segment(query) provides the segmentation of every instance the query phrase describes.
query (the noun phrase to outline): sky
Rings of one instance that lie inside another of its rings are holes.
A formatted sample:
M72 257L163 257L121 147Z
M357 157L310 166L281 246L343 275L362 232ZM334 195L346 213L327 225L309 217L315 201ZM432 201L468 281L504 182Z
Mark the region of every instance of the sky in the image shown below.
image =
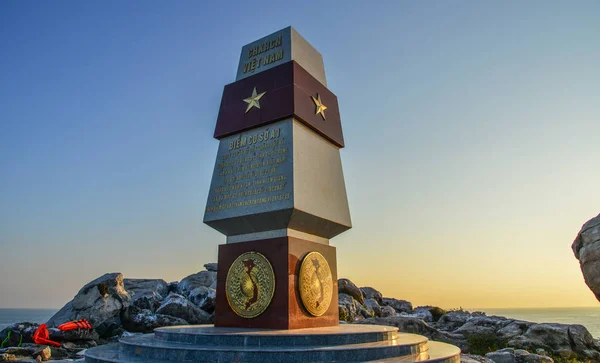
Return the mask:
M447 308L555 307L600 306L586 285L570 246L582 224L600 213L600 66L600 2L596 1L417 1L351 1L170 2L140 1L76 2L1 1L0 10L0 307L59 308L73 297L82 285L107 272L122 272L125 277L158 278L175 282L217 260L217 247L226 237L202 223L218 142L212 137L224 84L234 82L241 46L290 25L323 54L329 89L338 96L346 147L341 151L353 228L330 241L337 249L339 277L349 278L360 286L374 286L386 296Z

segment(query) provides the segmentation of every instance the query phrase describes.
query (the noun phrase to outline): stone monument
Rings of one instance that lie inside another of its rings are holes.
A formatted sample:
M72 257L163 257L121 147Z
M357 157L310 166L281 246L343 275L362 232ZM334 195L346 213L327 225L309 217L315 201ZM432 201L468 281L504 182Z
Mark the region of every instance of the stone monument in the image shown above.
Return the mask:
M461 350L448 344L433 342L422 336L397 332L399 328L373 325L339 324L336 249L329 244L329 240L352 227L340 157L344 142L337 98L328 88L321 54L292 28L288 27L244 46L241 53L235 82L225 86L214 133L219 145L203 222L226 235L226 243L219 245L216 304L214 325L178 326L155 329L156 333L122 338L119 343L88 349L85 362L261 362L438 362L459 363Z
M340 157L344 144L337 98L327 87L322 55L292 28L289 27L242 47L236 81L225 86L214 135L220 141L204 218L204 222L227 236L226 244L219 245L217 293L215 326L233 327L289 329L338 325L336 251L329 243L330 239L352 227Z

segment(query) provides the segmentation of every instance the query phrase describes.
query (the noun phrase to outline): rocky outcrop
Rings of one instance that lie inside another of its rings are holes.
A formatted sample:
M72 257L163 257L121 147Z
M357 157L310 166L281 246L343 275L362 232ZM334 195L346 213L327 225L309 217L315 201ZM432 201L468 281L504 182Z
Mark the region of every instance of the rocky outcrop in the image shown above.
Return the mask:
M155 328L167 326L182 325L186 325L190 324L186 320L169 315L152 313L152 311L145 309L134 316L132 318L124 327L129 332L151 333Z
M506 348L493 352L487 353L484 357L496 363L554 363L553 359L547 356L538 354L531 353L525 350L508 348Z
M346 294L350 296L361 304L364 304L364 300L362 292L353 282L347 279L343 278L338 280L338 293Z
M408 313L412 312L413 308L412 304L409 302L405 300L400 300L392 298L383 298L382 301L382 305L390 306L400 313Z
M600 302L600 214L585 223L577 235L572 245L572 249L575 256L579 261L585 282L595 295Z
M167 315L180 318L192 324L206 324L211 322L210 314L202 310L183 296L173 293L171 293L163 302L160 307L156 310L156 314Z
M195 289L202 286L211 288L216 290L216 284L217 272L205 270L192 275L186 277L178 283L177 289L177 293L183 296L189 296L189 293Z
M52 317L47 323L49 327L55 327L66 322L86 318L94 327L100 336L111 336L121 325L120 314L129 306L130 300L130 296L124 286L123 275L120 273L108 273L92 281L79 290L76 296Z

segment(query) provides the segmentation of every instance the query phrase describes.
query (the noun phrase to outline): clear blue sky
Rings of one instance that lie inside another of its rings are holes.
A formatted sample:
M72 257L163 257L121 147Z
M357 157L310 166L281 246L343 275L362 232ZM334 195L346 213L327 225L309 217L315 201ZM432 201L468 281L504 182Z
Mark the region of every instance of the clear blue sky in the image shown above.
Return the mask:
M339 272L361 285L374 285L386 295L445 307L582 306L598 304L585 285L569 246L583 222L600 213L600 2L596 1L420 1L168 2L150 1L56 2L2 1L0 5L0 294L0 307L61 307L85 283L106 272L121 271L128 277L153 277L176 281L216 259L217 247L225 238L201 223L217 147L212 135L224 84L233 82L241 46L291 24L323 54L330 89L338 96L347 146L342 155L354 228L331 241L338 249Z

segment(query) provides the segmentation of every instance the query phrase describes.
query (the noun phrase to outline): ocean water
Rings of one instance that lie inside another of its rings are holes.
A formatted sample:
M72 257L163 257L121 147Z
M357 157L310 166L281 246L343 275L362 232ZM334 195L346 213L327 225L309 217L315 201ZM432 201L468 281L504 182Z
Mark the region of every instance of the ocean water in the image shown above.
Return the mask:
M549 323L580 324L585 326L596 339L600 338L600 307L595 307L591 308L538 308L516 309L468 309L471 311L484 311L488 315L496 315L528 321L540 323ZM0 308L0 330L14 323L26 321L40 323L46 322L57 310L55 309L10 309Z
M587 308L530 308L508 309L476 309L479 311L483 311L488 315L494 315L501 316L539 323L550 323L579 324L585 326L594 338L600 339L600 307L591 307ZM475 309L469 309L469 311L475 311Z
M0 308L0 331L9 326L15 323L20 322L25 322L44 323L58 311L57 309L14 309Z

